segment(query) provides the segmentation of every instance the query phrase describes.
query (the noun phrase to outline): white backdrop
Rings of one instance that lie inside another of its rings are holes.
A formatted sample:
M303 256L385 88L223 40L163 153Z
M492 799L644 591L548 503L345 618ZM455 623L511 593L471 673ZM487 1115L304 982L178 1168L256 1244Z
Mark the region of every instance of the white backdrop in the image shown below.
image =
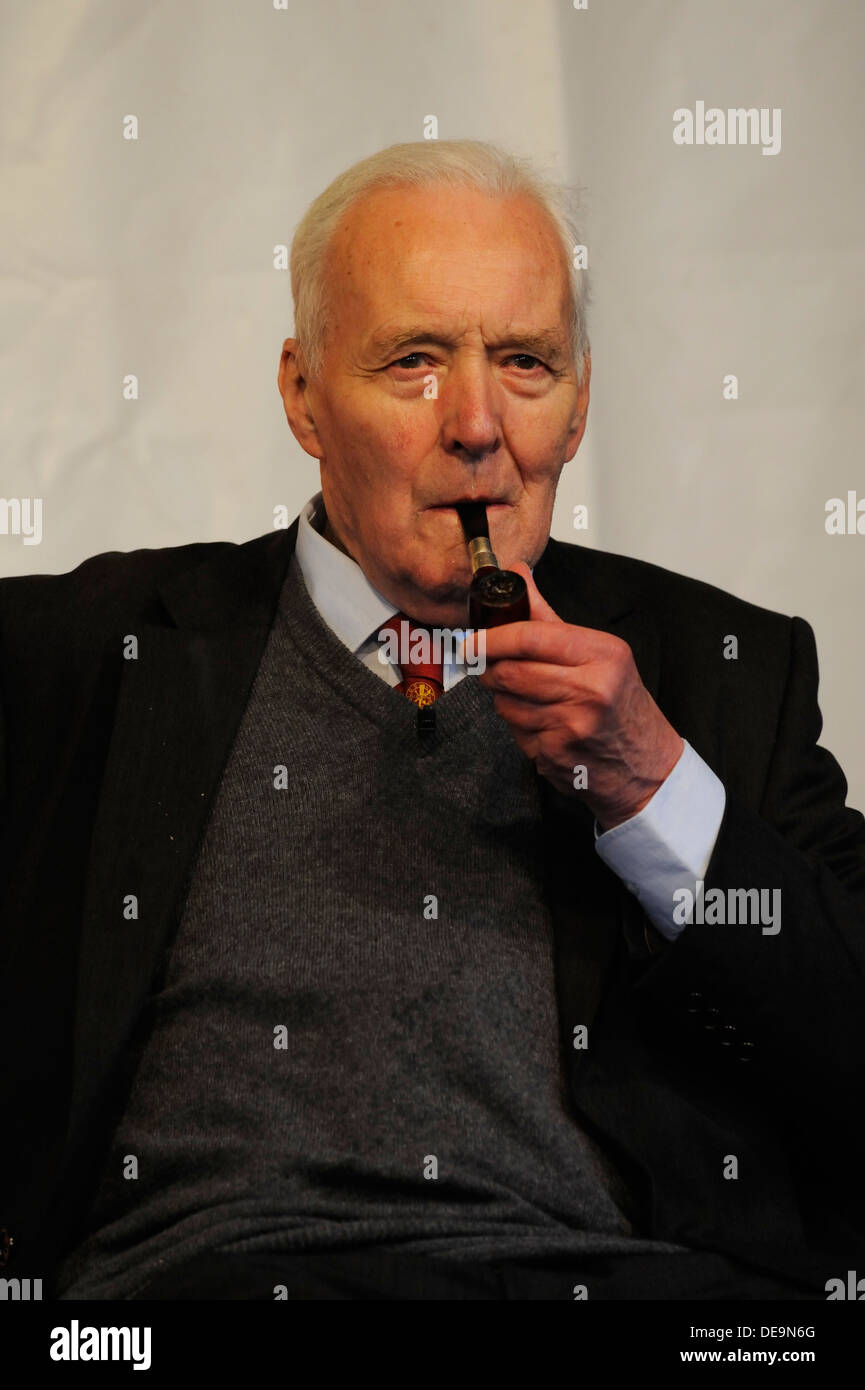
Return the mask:
M98 551L249 538L269 529L278 503L294 514L318 486L317 466L292 440L275 386L281 343L292 327L288 272L273 266L309 201L345 166L385 145L422 137L425 115L437 116L440 138L491 138L585 188L587 244L594 279L592 399L585 441L561 478L553 535L648 559L811 622L817 633L826 742L848 771L851 803L865 806L865 758L860 727L865 661L860 604L865 586L865 536L826 534L826 500L865 490L863 377L865 176L860 144L865 125L865 8L840 0L624 0L576 10L570 0L436 0L435 6L407 6L403 0L288 0L284 11L268 0L40 0L0 4L0 124L3 498L43 498L41 543L0 533L0 573L63 572ZM697 105L781 109L781 151L764 156L760 145L675 145L673 111ZM572 530L573 506L589 506L589 531ZM138 376L139 399L123 399L126 375ZM726 375L738 377L738 399L723 399ZM124 117L138 119L138 139L124 139Z

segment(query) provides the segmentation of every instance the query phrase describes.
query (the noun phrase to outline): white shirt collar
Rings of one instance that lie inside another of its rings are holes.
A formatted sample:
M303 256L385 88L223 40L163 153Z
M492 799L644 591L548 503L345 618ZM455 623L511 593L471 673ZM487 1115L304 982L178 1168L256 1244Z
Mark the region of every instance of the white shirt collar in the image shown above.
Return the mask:
M356 561L325 539L318 528L323 522L323 497L320 491L301 509L295 553L308 591L321 616L336 635L352 652L358 653L370 637L390 619L397 610L392 602L374 588Z
M318 528L324 524L323 495L320 491L301 509L295 553L308 591L322 618L346 646L356 655L374 638L378 631L397 611L392 602L374 588L356 561L326 539ZM453 630L463 634L465 628Z

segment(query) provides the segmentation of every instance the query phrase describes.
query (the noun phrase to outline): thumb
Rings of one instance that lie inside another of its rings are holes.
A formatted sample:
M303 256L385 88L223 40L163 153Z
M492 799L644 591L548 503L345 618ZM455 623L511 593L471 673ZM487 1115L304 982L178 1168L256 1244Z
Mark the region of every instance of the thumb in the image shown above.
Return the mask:
M536 620L559 623L563 621L541 595L534 581L531 571L525 562L520 561L512 564L510 568L521 575L525 580L529 594L531 619Z

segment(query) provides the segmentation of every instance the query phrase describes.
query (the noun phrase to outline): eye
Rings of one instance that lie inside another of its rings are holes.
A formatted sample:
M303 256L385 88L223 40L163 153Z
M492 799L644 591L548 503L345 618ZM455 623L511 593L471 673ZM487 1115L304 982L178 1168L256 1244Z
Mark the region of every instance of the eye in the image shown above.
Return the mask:
M420 360L428 355L418 351L402 357L389 364L389 366L398 366L409 370L420 365Z
M529 371L533 370L537 367L545 367L545 364L539 359L529 354L515 354L506 360L523 365L521 369Z

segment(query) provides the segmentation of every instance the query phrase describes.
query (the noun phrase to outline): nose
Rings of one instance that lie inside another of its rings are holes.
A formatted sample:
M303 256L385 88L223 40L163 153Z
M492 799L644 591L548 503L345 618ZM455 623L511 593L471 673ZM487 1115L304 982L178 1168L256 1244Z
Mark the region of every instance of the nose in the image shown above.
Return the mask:
M443 444L446 451L465 458L479 459L498 450L502 441L499 396L499 391L489 364L484 354L471 354L452 366L440 391L440 406L443 417Z

